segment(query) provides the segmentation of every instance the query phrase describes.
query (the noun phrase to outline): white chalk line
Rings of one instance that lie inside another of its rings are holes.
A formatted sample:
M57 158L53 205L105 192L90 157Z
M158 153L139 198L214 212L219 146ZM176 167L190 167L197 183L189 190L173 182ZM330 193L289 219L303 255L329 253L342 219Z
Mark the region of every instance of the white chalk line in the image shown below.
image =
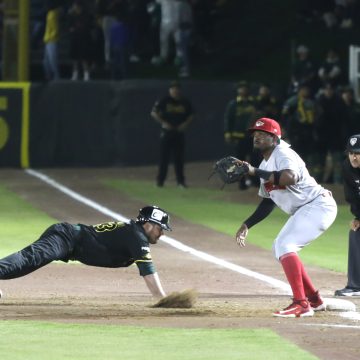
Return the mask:
M345 312L339 313L340 316L344 318L354 320L358 320L359 322L360 318L360 313L353 311L348 311L350 312Z
M291 289L289 285L282 281L260 273L252 271L243 267L198 250L188 246L173 238L165 235L161 237L162 241L179 250L197 257L203 260L220 266L241 274L263 282L271 286L279 289L290 295L291 293ZM40 172L30 169L25 169L25 172L30 175L39 179L63 193L83 204L119 221L127 222L130 220L122 215L113 211L106 207L80 194L61 184L50 177ZM347 312L338 314L345 318L353 320L360 320L360 314L356 312ZM340 327L347 327L344 325Z
M338 328L351 329L359 329L360 331L360 325L355 325L331 324L316 324L313 323L309 324L302 324L303 326L320 327Z

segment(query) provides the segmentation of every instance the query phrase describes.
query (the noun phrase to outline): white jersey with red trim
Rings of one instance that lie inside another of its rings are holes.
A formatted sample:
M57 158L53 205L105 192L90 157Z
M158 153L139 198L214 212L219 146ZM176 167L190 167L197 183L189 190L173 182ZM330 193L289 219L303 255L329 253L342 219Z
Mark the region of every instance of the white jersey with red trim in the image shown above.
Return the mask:
M326 190L320 185L315 180L309 173L304 162L296 152L290 148L289 144L281 140L279 145L276 146L271 155L267 161L264 159L260 164L259 169L270 171L292 170L298 176L298 180L295 185L283 186L274 185L261 178L260 183L259 196L267 198L271 198L278 207L288 214L293 214L302 206L310 202Z

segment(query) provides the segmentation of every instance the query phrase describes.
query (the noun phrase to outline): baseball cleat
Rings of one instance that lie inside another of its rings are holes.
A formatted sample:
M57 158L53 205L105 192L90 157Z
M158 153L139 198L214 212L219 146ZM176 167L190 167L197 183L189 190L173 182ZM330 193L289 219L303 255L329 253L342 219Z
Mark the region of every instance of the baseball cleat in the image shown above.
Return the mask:
M273 316L278 317L290 318L303 317L309 317L314 315L314 311L311 307L308 301L302 300L294 300L293 303L284 309L273 313Z
M354 296L360 296L360 289L357 289L346 287L340 290L336 290L334 295L337 296L349 296L347 297Z
M315 312L318 311L325 311L326 309L326 305L320 295L318 291L316 291L313 295L308 297L308 300L311 307Z

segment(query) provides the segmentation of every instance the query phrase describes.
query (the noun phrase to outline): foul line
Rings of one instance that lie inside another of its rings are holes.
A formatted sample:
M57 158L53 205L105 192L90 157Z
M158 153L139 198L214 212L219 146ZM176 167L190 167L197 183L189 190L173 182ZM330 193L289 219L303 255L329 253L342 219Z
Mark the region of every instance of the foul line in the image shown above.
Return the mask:
M352 325L334 324L324 324L318 323L320 324L302 324L303 326L320 327L340 328L349 329L359 329L360 331L360 326L356 325Z
M360 320L360 313L359 313L355 311L348 311L350 312L345 312L339 313L340 316L347 319L356 320Z
M280 289L288 294L291 294L290 286L284 282L263 274L255 272L241 266L229 262L188 246L173 238L164 235L160 238L164 242L179 250L197 257L203 260L223 267L241 274L264 282L273 287ZM122 215L113 211L90 199L78 193L63 185L46 175L32 169L26 169L25 172L30 175L39 179L72 198L110 217L119 221L127 222L130 220Z

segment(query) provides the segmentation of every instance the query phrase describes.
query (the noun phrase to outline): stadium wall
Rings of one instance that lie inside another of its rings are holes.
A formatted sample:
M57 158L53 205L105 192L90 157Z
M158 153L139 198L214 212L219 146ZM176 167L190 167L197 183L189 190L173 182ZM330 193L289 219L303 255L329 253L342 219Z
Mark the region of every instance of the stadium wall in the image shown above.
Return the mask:
M128 80L119 82L100 81L80 82L63 81L47 83L32 83L27 94L25 85L13 89L4 83L0 88L0 104L7 104L6 110L0 107L0 119L12 119L6 121L7 131L5 125L0 127L0 166L15 167L93 166L139 165L154 164L158 161L160 127L149 115L155 101L168 93L169 80ZM195 120L187 131L186 161L199 161L212 160L224 155L226 151L223 142L223 115L227 103L235 94L234 84L230 82L184 81L182 85L184 95L192 101L195 111Z

